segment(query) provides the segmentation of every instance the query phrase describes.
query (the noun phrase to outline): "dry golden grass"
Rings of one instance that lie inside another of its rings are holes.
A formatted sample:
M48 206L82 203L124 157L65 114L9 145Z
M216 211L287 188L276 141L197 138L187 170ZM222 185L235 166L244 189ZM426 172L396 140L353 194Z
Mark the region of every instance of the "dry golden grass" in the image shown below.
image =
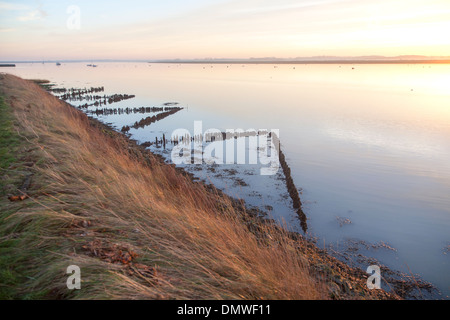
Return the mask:
M23 249L13 267L30 275L18 292L23 295L41 289L43 298L118 299L323 299L328 297L328 287L310 274L308 263L297 243L274 226L236 211L229 198L208 192L202 184L194 183L171 167L151 158L147 165L139 155L133 156L122 137L112 138L91 125L85 115L61 102L32 83L6 74L0 81L6 100L13 108L17 129L24 142L26 151L37 159L29 198L21 202L2 203L2 210L13 213L1 221L3 234L16 234ZM82 289L71 291L66 288L66 267L73 264L81 267Z

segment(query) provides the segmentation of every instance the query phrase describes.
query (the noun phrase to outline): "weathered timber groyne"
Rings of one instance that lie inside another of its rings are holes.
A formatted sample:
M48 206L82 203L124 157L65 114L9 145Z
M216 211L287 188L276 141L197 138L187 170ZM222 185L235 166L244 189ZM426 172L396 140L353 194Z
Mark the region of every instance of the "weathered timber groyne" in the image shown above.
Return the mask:
M135 122L131 127L129 126L123 126L121 130L123 132L127 132L132 128L136 129L144 127L161 120L169 116L174 114L183 109L182 107L164 107L165 111L156 115L151 116L144 118L139 121Z
M287 163L286 158L284 154L281 149L281 143L279 137L271 131L271 135L274 142L275 146L278 146L279 161L285 176L286 186L289 194L293 202L293 206L300 220L300 223L303 231L306 233L307 229L307 218L305 214L302 209L302 202L301 202L298 190L291 175L291 169Z
M89 110L85 112L89 114L102 115L130 114L136 114L140 113L141 114L152 113L161 112L165 111L164 107L136 107L132 108L126 107L128 108L99 108L95 110Z

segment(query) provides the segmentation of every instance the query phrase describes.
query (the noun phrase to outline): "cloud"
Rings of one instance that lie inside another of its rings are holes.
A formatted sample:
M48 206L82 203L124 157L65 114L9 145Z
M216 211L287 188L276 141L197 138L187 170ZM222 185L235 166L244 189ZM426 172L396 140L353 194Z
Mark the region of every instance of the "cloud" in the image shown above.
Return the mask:
M30 7L26 5L20 4L12 3L1 1L0 2L0 10L26 10L30 9Z
M313 7L324 6L331 4L342 2L342 0L324 0L320 1L310 1L298 3L291 3L281 4L266 6L243 8L236 10L237 13L265 13L269 12L273 13L279 11L285 11L290 10L301 9L309 7Z
M0 32L11 32L16 30L17 29L11 28L1 28L0 26Z
M4 12L11 11L20 11L17 13L9 13L9 15L15 16L16 21L26 22L30 21L41 20L48 16L47 12L43 10L41 4L38 8L34 7L34 8L28 5L14 3L2 1L0 1L0 10Z
M37 9L37 10L30 11L26 14L18 17L17 20L20 21L25 22L30 21L41 20L48 16L48 15L45 11L41 9Z

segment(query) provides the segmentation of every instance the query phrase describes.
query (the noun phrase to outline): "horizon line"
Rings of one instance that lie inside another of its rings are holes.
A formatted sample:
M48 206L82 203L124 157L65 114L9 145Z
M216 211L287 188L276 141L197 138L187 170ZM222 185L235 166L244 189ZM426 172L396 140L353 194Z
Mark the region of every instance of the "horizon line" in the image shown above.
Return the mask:
M180 58L154 59L82 59L59 59L38 60L34 59L26 60L0 60L1 64L12 63L55 63L62 62L66 63L95 62L136 62L159 63L208 63L212 64L216 63L225 63L234 64L238 63L249 64L286 64L290 63L295 64L306 63L315 64L336 64L363 63L367 64L386 63L397 64L404 63L450 63L450 56L434 56L412 55L386 56L368 55L362 56L315 56L288 58L266 57L257 58L253 57L247 58Z

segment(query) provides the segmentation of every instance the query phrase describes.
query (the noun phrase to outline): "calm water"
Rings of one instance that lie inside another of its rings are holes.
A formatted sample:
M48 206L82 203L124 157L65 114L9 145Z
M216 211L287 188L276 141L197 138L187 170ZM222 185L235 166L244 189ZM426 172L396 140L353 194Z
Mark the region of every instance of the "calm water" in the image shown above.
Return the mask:
M344 252L352 244L359 242L358 251L396 269L417 274L438 287L445 297L450 294L450 236L450 65L235 65L119 63L99 63L97 68L88 68L85 63L68 63L58 67L53 64L22 64L2 70L27 78L42 78L50 80L62 87L104 86L106 94L120 93L133 94L137 97L107 107L159 106L166 102L179 102L185 109L170 117L144 128L130 130L131 136L141 142L152 141L163 132L168 136L175 128L186 128L192 132L195 119L203 121L203 129L279 129L282 149L290 166L296 186L301 189L303 208L308 218L308 235L318 237L318 245ZM254 166L227 166L218 168L189 166L188 170L233 195L244 199L251 205L267 207L270 215L277 219L284 218L295 231L300 225L291 206L281 172L273 176L259 176ZM101 120L120 128L124 125L130 125L147 115L140 114L101 116ZM168 156L170 151L154 148L155 152ZM245 184L236 183L236 175L246 180Z

